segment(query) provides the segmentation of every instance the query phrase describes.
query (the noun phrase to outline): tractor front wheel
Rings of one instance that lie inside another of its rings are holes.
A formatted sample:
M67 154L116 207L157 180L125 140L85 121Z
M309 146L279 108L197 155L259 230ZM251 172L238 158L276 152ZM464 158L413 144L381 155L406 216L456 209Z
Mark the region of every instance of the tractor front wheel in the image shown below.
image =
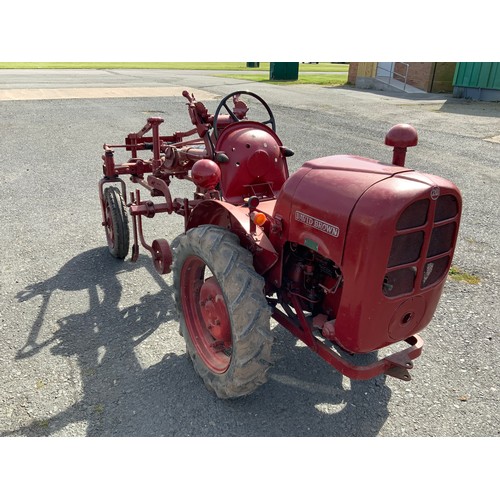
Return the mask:
M104 190L105 226L109 252L117 259L124 259L128 253L129 247L129 239L128 212L122 196L120 190L114 187L108 187Z
M216 226L204 225L190 230L175 240L173 251L174 292L179 315L180 329L185 341L187 350L196 371L210 390L214 391L219 398L234 398L250 394L266 381L266 373L271 364L271 348L273 340L270 330L270 311L263 291L264 279L254 271L251 253L240 246L238 238L229 231Z

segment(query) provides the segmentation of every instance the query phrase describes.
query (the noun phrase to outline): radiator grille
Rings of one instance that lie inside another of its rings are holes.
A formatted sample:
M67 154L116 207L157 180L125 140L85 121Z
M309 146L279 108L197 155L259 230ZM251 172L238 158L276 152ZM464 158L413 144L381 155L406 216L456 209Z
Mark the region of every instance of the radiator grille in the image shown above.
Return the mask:
M448 251L453 243L453 241L456 229L456 223L450 223L435 228L433 229L430 243L429 248L427 254L428 257L433 257Z
M398 221L396 228L398 230L402 230L420 226L422 226L426 223L429 205L429 199L424 199L416 201L412 204L403 212Z
M418 200L409 205L403 212L397 222L382 288L384 295L388 297L395 297L412 293L431 286L440 281L445 275L449 268L458 226L459 205L456 197L452 195L443 195L436 200L424 199Z
M435 221L438 222L448 219L454 218L458 213L458 203L456 198L452 195L446 195L439 198L436 205Z
M408 264L417 260L420 255L422 246L424 241L424 231L418 231L394 237L388 264L388 267L392 267L404 264Z
M431 285L440 279L441 276L447 271L449 263L449 256L445 256L443 257L425 264L424 271L422 279L422 288L424 288Z

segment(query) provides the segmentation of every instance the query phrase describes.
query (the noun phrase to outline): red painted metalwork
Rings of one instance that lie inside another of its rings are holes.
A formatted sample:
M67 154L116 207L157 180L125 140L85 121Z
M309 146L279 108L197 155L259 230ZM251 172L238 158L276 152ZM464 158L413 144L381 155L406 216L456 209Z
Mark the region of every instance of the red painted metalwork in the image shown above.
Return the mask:
M155 269L161 274L166 274L170 272L173 259L172 252L169 244L167 240L161 238L153 240L151 247L151 252Z
M370 352L411 336L429 323L437 307L456 242L461 210L461 195L452 183L432 175L424 175L405 168L386 165L367 159L349 156L325 157L308 162L293 176L294 182L286 183L277 199L274 213L284 220L285 231L269 238L279 254L286 252L285 246L290 243L310 248L338 265L342 272L341 298L335 308L335 327L328 337L350 352ZM408 275L400 277L411 281L413 285L396 294L384 293L384 287L388 274L408 268ZM410 205L420 200L428 200L423 218L398 229L397 224ZM448 259L437 281L428 286L421 286L427 264L444 258ZM431 256L427 255L435 231L444 226L450 226L446 248ZM405 236L407 246L415 248L415 253L407 256L405 262L390 262L390 255L399 238L404 241ZM440 221L435 221L435 214L440 200L449 195L455 200L456 208ZM283 266L275 266L268 275L279 289L283 286ZM432 199L435 192L441 193L438 198Z
M409 147L417 146L418 141L418 135L416 129L410 125L406 124L398 124L390 129L385 138L385 144L394 147L392 164L404 167L407 149Z
M207 224L221 227L237 236L240 245L251 253L255 271L264 278L264 293L271 308L273 318L341 373L353 379L367 379L383 374L407 380L415 358L421 354L423 342L418 333L428 325L435 313L452 260L460 222L462 203L459 190L450 181L404 167L407 149L418 143L417 131L410 125L398 124L386 134L385 143L394 148L392 165L352 155L330 156L307 161L290 176L286 160L294 153L284 146L276 133L275 119L265 101L250 92L234 92L223 99L213 114L185 90L192 130L166 135L159 134L163 118L149 118L141 131L127 135L124 144L104 144L103 177L98 184L103 223L109 242L114 238L103 194L105 185L118 183L133 223L132 261L137 260L140 246L151 253L155 267L161 273L171 272L172 252L167 241L159 237L148 245L143 233L143 218L151 218L160 213L177 214L184 218L185 231ZM232 340L231 322L220 285L214 276L204 275L211 264L194 255L185 260L180 276L182 313L196 351L210 371L216 374L226 373L231 365ZM402 350L366 366L356 364L353 355L376 351L399 342L407 344ZM192 198L174 198L169 190L173 178L190 181L196 187ZM250 109L243 99L256 97L270 117L263 122L247 120ZM127 196L124 175L149 192L151 199L142 199L139 188ZM115 163L115 149L130 152L129 160L120 164ZM147 159L138 157L144 150L153 156Z
M209 191L214 190L219 183L221 178L221 170L217 163L208 159L202 159L195 162L191 171L191 175L194 183L201 188Z
M256 122L241 121L227 127L219 137L216 147L218 151L224 151L228 158L222 167L221 191L224 199L233 204L243 204L245 199L255 195L260 199L274 199L289 176L286 158L281 149L283 145L277 135L266 126Z
M272 317L303 342L329 364L342 374L352 379L359 380L366 380L384 374L407 381L411 379L408 369L413 368L412 360L420 356L423 345L422 338L415 334L404 340L411 346L368 365L357 365L347 360L321 340L314 335L312 327L302 311L297 297L292 297L291 301L297 309L295 313L286 314L274 307ZM293 316L297 316L298 322L293 320Z
M212 276L205 280L201 288L199 301L202 317L206 327L216 342L222 342L226 348L230 348L232 343L231 334L231 325L230 320L221 289L216 279Z

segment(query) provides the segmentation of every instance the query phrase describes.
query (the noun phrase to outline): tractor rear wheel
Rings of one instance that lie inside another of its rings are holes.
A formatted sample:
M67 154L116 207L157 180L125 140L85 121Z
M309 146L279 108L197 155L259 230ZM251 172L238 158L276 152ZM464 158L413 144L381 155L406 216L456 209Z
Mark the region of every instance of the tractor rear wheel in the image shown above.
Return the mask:
M124 202L123 198L119 189L115 187L107 187L104 191L104 196L106 220L105 228L109 251L116 259L124 259L128 253L129 249L129 236L128 215L127 208Z
M271 364L271 349L273 337L270 331L270 311L263 291L264 279L254 271L251 253L240 246L237 236L217 226L204 225L190 230L176 239L173 245L174 257L173 265L174 293L179 314L180 330L185 340L187 350L196 371L210 390L214 391L219 398L234 398L250 394L266 381L266 373Z

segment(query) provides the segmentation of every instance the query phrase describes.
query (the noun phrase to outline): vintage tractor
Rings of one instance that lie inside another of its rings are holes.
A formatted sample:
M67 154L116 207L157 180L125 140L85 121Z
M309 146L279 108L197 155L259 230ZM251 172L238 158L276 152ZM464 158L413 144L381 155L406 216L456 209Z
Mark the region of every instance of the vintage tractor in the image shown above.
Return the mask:
M294 153L282 144L276 132L276 120L264 99L251 92L233 92L222 99L213 115L188 92L184 92L193 129L166 136L159 133L161 118L151 117L139 132L128 134L123 145L104 145L103 178L98 182L103 222L111 255L122 260L129 254L129 217L132 221L133 242L131 260L137 260L140 244L151 253L157 272L173 274L174 293L179 315L180 329L195 370L220 399L247 395L264 383L271 361L272 334L269 326L271 317L348 378L364 380L383 374L409 381L409 370L424 345L418 333L430 323L437 306L453 257L461 214L461 194L454 184L437 176L420 173L404 166L406 148L417 144L417 133L411 125L397 125L388 132L384 143L394 148L392 165L348 154L309 160L290 175L286 160ZM147 244L143 232L143 217L150 218L159 213L178 214L184 217L184 232L170 244L162 237ZM196 186L192 198L173 198L169 187L174 178L189 180ZM148 191L152 199L142 200L139 188L127 195L122 175ZM251 99L264 110L264 118L253 121L247 118ZM120 147L131 153L127 162L115 164L114 151ZM376 353L368 364L363 353ZM147 160L139 157L141 151L149 151Z

